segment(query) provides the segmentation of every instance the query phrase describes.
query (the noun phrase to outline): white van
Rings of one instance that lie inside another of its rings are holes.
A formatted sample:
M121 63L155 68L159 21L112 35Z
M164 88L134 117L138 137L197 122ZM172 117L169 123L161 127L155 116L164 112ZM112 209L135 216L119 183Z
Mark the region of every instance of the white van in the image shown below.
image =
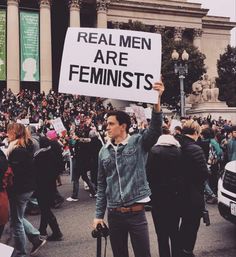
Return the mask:
M226 164L225 169L223 174L220 178L218 182L218 208L221 215L221 216L235 224L236 224L236 160L230 162Z

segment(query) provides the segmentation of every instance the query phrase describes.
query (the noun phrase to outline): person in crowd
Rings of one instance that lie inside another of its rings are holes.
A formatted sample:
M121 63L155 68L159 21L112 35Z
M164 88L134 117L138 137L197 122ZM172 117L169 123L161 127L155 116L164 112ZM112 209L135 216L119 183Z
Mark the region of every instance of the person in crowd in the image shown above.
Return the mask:
M223 161L223 151L216 137L216 131L215 131L212 129L210 129L211 133L210 143L209 156L207 160L207 164L209 165L210 174L210 178L209 179L210 185L214 193L217 194L218 188L218 179L220 175Z
M90 146L91 152L90 150L91 164L91 181L95 186L95 191L97 188L97 182L98 164L98 158L99 152L102 146L102 142L99 140L98 136L98 132L95 130L91 130L89 133L89 138L91 138Z
M8 169L8 163L5 155L0 149L0 240L4 229L5 224L8 222L9 216L9 204L7 191L7 187L11 186L12 184L12 176L13 178L12 170L10 169Z
M38 134L35 126L30 125L30 126L27 127L27 128L29 131L31 137L32 143L33 141L34 151L33 149L34 153L40 149L40 145L39 143L40 139L40 135Z
M64 166L64 173L69 175L70 174L71 174L72 165L72 161L71 157L72 157L71 153L70 142L70 137L67 132L66 130L64 131L62 131L59 135L59 140L62 144L63 148L63 153L62 151ZM71 133L71 137L73 137L74 131L72 130L69 132ZM58 183L57 186L61 186L62 184L63 183Z
M182 128L180 126L176 126L174 129L174 133L173 134L176 140L178 140L180 143L183 136L182 133Z
M41 247L45 244L46 240L40 238L40 234L38 230L24 217L26 205L35 189L35 173L33 165L33 144L26 129L23 124L15 123L9 124L7 129L8 139L10 143L7 150L7 153L9 164L13 172L13 185L9 194L10 206L10 210L11 220L15 242L16 256L19 257L26 257L26 235L33 246L30 255L35 255Z
M180 251L180 247L178 242L179 238L178 231L179 233L180 211L180 195L183 179L181 163L182 159L181 151L179 142L170 134L170 130L164 126L163 131L163 135L160 136L157 142L150 151L147 163L147 170L148 180L152 193L151 197L152 205L152 216L158 240L159 256L162 257L179 257Z
M56 155L57 161L55 169L57 170L57 177L55 180L55 185L57 185L57 180L60 175L64 170L65 169L62 152L63 152L63 145L60 143L59 143L57 134L55 130L49 130L48 132L47 130L46 136L50 141L50 145L55 155ZM64 199L60 194L57 188L58 187L54 187L55 191L54 198L55 196L54 205L52 202L52 206L55 208L59 208L62 204L64 201Z
M40 228L39 226L40 235L44 237L49 241L58 241L62 240L63 236L59 227L57 220L52 211L50 207L55 198L53 194L56 192L56 186L55 181L58 175L57 162L57 157L53 151L48 138L44 137L41 137L40 142L40 148L34 155L34 164L36 172L36 194L40 209L41 213ZM52 231L52 235L48 236L47 231L47 226L49 225Z
M37 215L41 212L40 211L36 197L34 192L30 198L30 199L27 204L25 212L28 215ZM40 149L39 141L40 139L40 135L38 135L35 127L30 125L29 126L25 128L28 130L31 140L33 144L33 154Z
M210 142L214 134L213 130L210 128L206 128L202 129L201 133L197 141L197 143L202 149L204 153L206 161L209 160L210 146ZM217 197L216 195L211 188L209 184L209 179L211 175L210 168L210 164L207 164L209 172L208 173L208 178L205 182L204 188L204 192L206 197L206 202L210 204L216 204L217 202Z
M227 157L228 161L231 161L236 160L236 125L234 125L233 127L232 125L230 132L231 130L231 139L228 140L227 147Z
M128 132L131 122L128 114L121 111L111 111L107 116L107 130L110 140L102 148L99 155L98 185L96 207L96 216L93 222L93 226L96 230L98 224L104 225L104 216L107 206L108 212L108 221L110 232L110 237L111 245L114 257L128 257L128 233L130 235L135 257L151 257L150 252L148 228L144 207L145 202L149 202L151 192L147 182L145 166L149 151L157 140L161 133L161 128L163 120L160 108L160 104L161 96L164 90L164 86L162 82L158 82L153 85L153 89L157 90L159 94L157 101L158 103L154 105L154 109L152 113L152 117L149 128L140 133L129 136Z
M85 133L83 130L79 130L81 131L77 131L77 139L74 145L74 152L72 178L73 184L73 188L72 195L65 200L70 201L78 201L79 187L79 180L81 176L83 180L88 185L90 194L90 197L95 197L96 193L95 188L88 176L87 172L91 169L91 138L87 137L85 137L88 132Z
M200 220L202 216L202 213L205 208L204 197L204 184L208 176L208 170L204 153L202 149L196 142L200 134L201 130L200 126L197 122L192 120L189 120L184 123L182 130L183 136L181 143L182 154L183 164L182 162L183 177L183 189L181 199L181 214L182 218L180 226L179 236L180 240L180 245L182 252L182 257L192 257L194 256L193 252L197 237L198 230L200 225Z

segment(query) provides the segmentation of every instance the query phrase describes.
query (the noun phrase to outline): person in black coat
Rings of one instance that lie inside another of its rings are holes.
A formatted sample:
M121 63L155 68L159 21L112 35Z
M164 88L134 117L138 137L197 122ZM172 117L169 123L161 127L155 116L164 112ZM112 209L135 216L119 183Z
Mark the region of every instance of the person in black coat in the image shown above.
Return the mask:
M202 216L202 213L205 208L204 197L204 183L208 176L208 171L205 157L204 153L202 149L196 142L200 134L200 125L196 121L188 120L183 126L182 132L184 136L181 141L181 146L183 158L182 169L183 169L184 183L182 195L182 211L182 219L180 227L180 242L182 250L182 257L187 256L191 257L194 256L193 252L197 237L197 233L200 225L200 220Z
M25 219L25 209L28 202L36 186L35 172L33 162L33 144L28 133L28 132L23 124L16 123L12 123L8 125L7 131L8 135L8 139L10 143L7 150L9 165L13 172L13 186L10 188L9 193L10 208L11 222L13 229L14 237L15 241L16 257L26 256L26 235L33 246L30 254L35 255L41 247L45 244L46 240L41 238L39 232L30 222Z
M50 241L61 241L63 236L61 232L56 218L51 210L50 206L51 206L53 202L55 197L54 195L56 191L56 186L55 181L58 175L58 161L57 156L53 150L49 139L45 137L40 137L40 148L34 155L34 164L36 172L36 194L40 209L41 213L41 217L39 230L41 236L45 236ZM48 224L52 230L52 235L47 237L47 228Z
M52 150L56 156L57 160L56 166L55 169L57 173L57 177L55 180L55 185L58 183L56 182L61 173L63 172L65 168L63 160L62 149L62 144L59 143L56 131L54 130L50 130L46 133L46 137L49 139ZM64 201L64 199L60 194L56 186L55 188L54 199L54 203L52 203L52 206L55 208L59 208Z
M79 131L81 132L77 132L77 138L74 146L74 150L73 167L72 174L73 188L72 195L65 200L70 201L78 201L79 187L79 180L81 176L84 182L85 181L89 187L90 197L95 197L96 193L95 188L88 176L87 172L92 169L91 168L91 138L82 137L78 137L84 135L84 132Z
M179 205L179 194L181 186L182 177L181 168L181 151L179 142L171 135L166 134L159 137L158 141L152 148L148 158L147 167L147 175L152 194L151 196L152 210L152 215L158 240L159 250L159 257L175 257L179 256L180 249L178 241L178 230L180 218ZM164 129L163 133L168 130Z
M91 130L89 133L89 138L91 138L90 147L90 148L91 168L91 181L95 186L95 190L97 187L97 182L98 164L98 158L99 152L102 147L102 143L99 139L98 136L98 132L94 130Z

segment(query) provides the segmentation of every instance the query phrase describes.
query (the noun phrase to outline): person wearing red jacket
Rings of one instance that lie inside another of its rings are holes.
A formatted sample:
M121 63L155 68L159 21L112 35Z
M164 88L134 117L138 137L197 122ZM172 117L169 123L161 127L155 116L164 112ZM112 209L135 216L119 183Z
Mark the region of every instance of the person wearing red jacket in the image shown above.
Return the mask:
M9 168L8 167L8 163L6 158L1 149L0 151L0 238L1 238L4 228L5 225L8 221L9 217L9 206L8 195L6 190L8 186L12 185L12 178L13 174L11 169Z

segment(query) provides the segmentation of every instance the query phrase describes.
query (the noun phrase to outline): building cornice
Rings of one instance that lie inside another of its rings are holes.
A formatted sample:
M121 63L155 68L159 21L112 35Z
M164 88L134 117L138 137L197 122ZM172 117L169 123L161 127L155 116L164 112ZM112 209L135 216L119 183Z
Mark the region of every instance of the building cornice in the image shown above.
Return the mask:
M197 7L190 7L190 5L184 6L184 2L179 2L179 5L171 5L171 1L166 1L166 5L164 1L146 2L137 1L137 2L126 0L120 0L118 1L111 1L109 8L110 9L118 10L122 11L123 10L141 12L145 12L152 13L168 15L167 14L178 16L188 16L202 18L207 15L209 9L205 9L199 8L198 4Z
M236 22L232 22L231 23L230 18L226 17L212 16L207 16L202 19L202 27L205 28L217 29L230 30L236 27Z
M20 0L7 0L7 5L13 5L18 6L20 2Z

